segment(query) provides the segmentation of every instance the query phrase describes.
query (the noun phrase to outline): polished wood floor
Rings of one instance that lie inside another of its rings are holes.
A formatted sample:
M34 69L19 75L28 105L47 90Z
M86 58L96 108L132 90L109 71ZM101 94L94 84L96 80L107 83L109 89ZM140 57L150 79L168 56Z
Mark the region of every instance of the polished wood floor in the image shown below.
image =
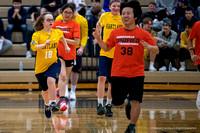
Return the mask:
M69 109L67 111L54 113L51 119L47 119L44 114L43 103L40 91L35 91L31 92L25 91L0 91L0 133L123 133L126 129L129 122L126 117L124 109L113 108L113 117L98 116L96 113L96 91L84 91L78 90L76 94L77 94L77 101L69 101L68 105ZM138 121L136 129L137 133L200 133L200 110L198 110L195 103L197 94L197 91L193 92L187 92L151 91L145 91L143 100L141 113Z

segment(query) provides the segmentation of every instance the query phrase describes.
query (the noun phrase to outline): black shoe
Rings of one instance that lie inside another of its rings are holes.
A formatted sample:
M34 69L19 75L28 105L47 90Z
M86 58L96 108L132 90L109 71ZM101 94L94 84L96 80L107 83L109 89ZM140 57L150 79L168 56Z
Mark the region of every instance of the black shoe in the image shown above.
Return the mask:
M46 105L45 106L45 115L47 118L51 118L52 114L51 107Z
M104 107L106 107L106 111L105 115L108 117L112 117L113 116L113 112L111 110L111 106L112 108L111 104L108 104Z
M135 133L135 126L128 125L128 127L125 132L126 133Z
M130 114L131 106L130 101L128 96L126 99L128 102L128 103L125 108L126 116L130 121Z
M100 115L104 115L105 114L105 110L103 106L101 105L103 104L98 104L97 109L97 114Z
M59 110L59 106L57 106L55 102L52 102L50 106L53 112L54 112Z

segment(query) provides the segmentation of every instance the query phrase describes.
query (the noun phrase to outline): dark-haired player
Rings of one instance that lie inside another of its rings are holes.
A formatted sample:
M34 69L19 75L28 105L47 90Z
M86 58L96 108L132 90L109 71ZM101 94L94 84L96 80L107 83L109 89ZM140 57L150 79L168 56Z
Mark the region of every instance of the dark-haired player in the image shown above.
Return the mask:
M126 114L128 119L130 119L130 123L127 128L126 133L135 133L135 125L138 119L140 113L140 109L141 109L140 105L142 101L143 94L144 74L144 59L143 61L144 48L145 48L156 54L159 52L158 48L155 42L150 34L137 26L136 25L141 15L141 8L140 4L137 0L133 0L125 4L122 8L122 13L121 13L123 24L124 22L124 27L119 28L112 31L107 41L105 43L100 37L100 27L98 24L95 31L93 34L101 48L105 51L109 51L113 47L115 46L114 58L113 58L111 74L112 79L111 88L111 92L113 100L112 102L115 106L120 108L126 106Z

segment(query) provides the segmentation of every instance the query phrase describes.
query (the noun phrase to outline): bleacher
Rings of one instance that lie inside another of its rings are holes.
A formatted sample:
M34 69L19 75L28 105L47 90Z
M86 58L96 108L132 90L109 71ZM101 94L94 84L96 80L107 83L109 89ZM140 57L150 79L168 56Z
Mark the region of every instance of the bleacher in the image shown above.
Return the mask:
M13 46L9 50L4 53L0 55L0 89L38 89L37 81L34 75L34 65L35 59L34 57L30 58L25 58L26 52L26 46L19 45L22 41L22 36L21 32L14 32L12 35ZM144 88L148 90L148 89L153 90L200 90L200 74L196 70L196 68L191 60L186 60L186 67L188 71L182 72L153 72L145 71L146 76L145 77L145 84ZM98 57L91 57L83 56L83 67L82 72L80 75L79 83L77 87L79 89L96 89L97 84L97 79L96 72L98 69ZM3 19L4 25L5 30L8 24L7 19L7 13L12 4L12 0L0 0L0 15ZM27 10L30 5L35 5L39 7L41 0L22 0L22 4ZM142 6L142 9L144 12L147 11L147 7L150 0L139 0ZM21 60L23 64L23 71L19 71L19 64ZM149 61L145 60L145 70L148 70ZM90 0L86 0L87 5L90 5ZM32 52L32 55L35 56L35 52ZM158 65L156 62L155 65L158 69ZM31 20L28 18L27 23ZM104 1L101 1L102 6ZM177 60L177 66L179 65Z

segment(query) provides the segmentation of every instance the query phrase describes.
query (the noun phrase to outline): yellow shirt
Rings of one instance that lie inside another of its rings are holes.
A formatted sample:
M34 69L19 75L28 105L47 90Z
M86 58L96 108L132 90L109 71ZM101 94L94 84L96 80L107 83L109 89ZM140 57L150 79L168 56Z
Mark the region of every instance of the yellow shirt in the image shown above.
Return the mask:
M79 14L78 13L76 17L71 20L73 20L79 24L80 26L81 34L80 45L75 47L79 48L81 45L85 47L87 42L88 36L88 26L87 19L86 19L82 16ZM62 14L61 14L57 16L55 21L63 20Z
M104 27L103 30L103 40L105 43L108 38L109 38L110 34L113 30L123 26L123 23L120 15L112 15L112 13L110 12L105 12L107 13L103 13L100 18L99 21L102 27ZM115 51L114 47L109 51L105 52L105 51L101 49L100 54L100 56L105 56L109 58L113 58L114 54L114 49Z
M188 40L189 36L186 31L182 32L181 31L180 42L180 48L184 48L187 49L188 48L187 43L188 45ZM192 44L193 42L193 46L195 46L195 40L197 39L193 39Z
M43 30L38 31L33 34L31 44L31 48L33 51L37 51L36 57L35 70L35 74L37 74L45 72L53 63L57 62L58 59L57 54L57 45L59 41L59 39L63 36L63 32L61 30L57 29L52 29L51 33L48 33ZM49 39L51 40L50 44L45 47L46 48L36 50L36 46L39 45L43 44Z

